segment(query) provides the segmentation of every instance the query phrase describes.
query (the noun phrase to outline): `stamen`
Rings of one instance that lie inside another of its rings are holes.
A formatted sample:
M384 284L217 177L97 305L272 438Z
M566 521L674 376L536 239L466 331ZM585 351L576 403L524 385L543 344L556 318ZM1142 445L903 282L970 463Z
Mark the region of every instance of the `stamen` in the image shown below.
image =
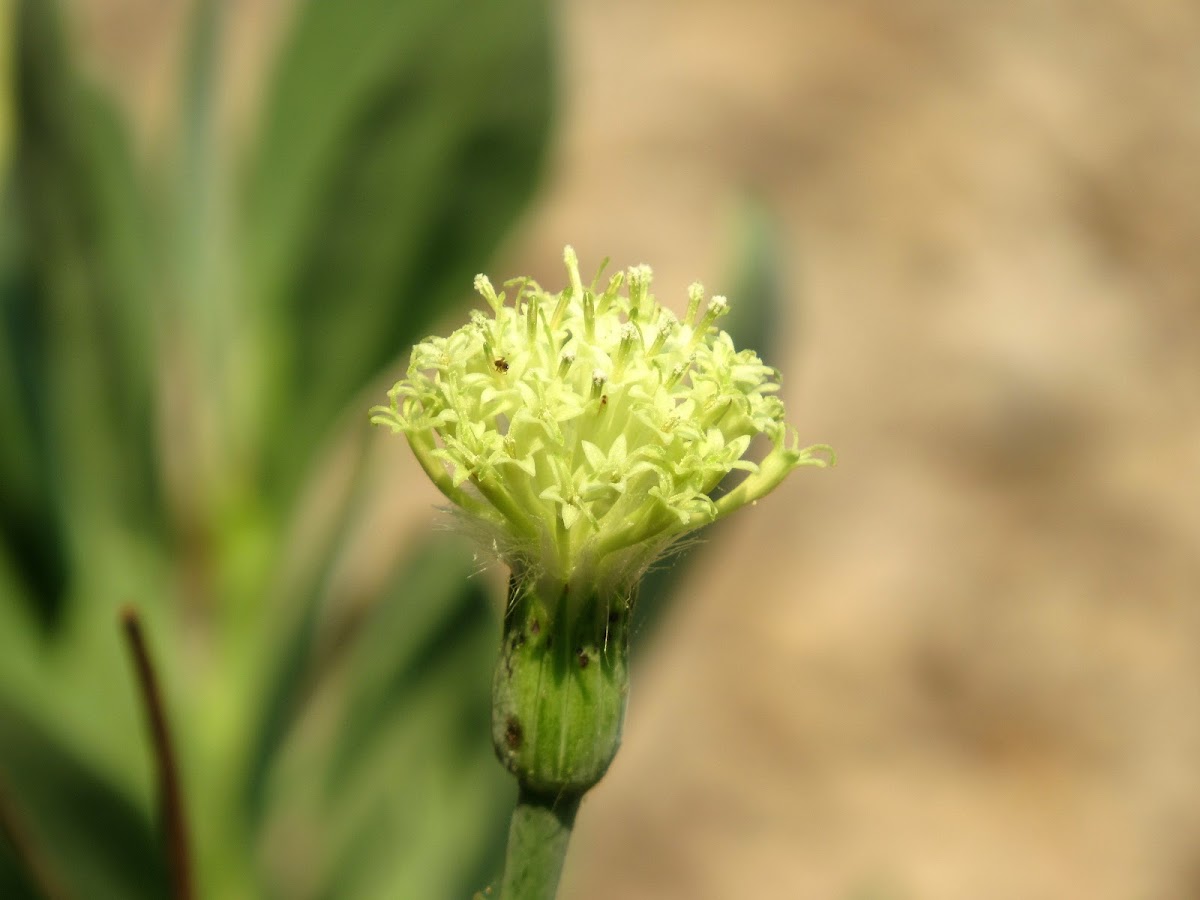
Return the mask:
M638 320L642 303L647 299L648 289L652 279L652 270L648 265L643 264L629 268L629 275L630 320Z
M704 293L704 287L697 282L690 285L688 289L689 302L686 314L683 321L689 325L693 323L700 306L703 301Z
M498 314L499 310L503 305L503 295L497 296L496 292L488 277L482 273L476 275L474 281L474 288L488 303L494 313Z
M597 314L604 314L610 308L625 280L625 272L617 272L610 280L609 284L605 291L598 300L597 305Z
M571 290L570 295L573 297L582 297L583 291L579 270L578 259L575 251L572 246L568 245L564 249L564 262L567 268L569 277Z
M561 380L565 380L570 369L576 358L574 353L569 352L563 354L560 361L557 373L557 377Z
M598 281L602 276L604 271L610 263L610 257L605 257L602 261L589 287L592 292L594 292Z
M660 321L657 330L656 336L648 352L648 356L653 356L661 351L670 335L675 331L679 324L673 313L669 311L665 311L660 317Z
M624 371L635 341L640 341L640 332L634 323L630 321L623 324L620 332L621 336L616 356L612 379L619 379Z
M526 306L526 327L527 339L531 347L535 345L539 313L540 311L540 295L533 292Z
M593 293L589 290L584 292L583 297L583 313L585 325L585 336L590 341L595 341L595 322L596 318L595 303Z
M665 387L669 389L677 385L682 378L694 359L694 355L689 357L686 363L678 363L673 368L665 383Z
M694 347L703 340L709 329L717 319L729 312L728 300L722 295L713 295L704 316L696 327L689 344L689 349Z

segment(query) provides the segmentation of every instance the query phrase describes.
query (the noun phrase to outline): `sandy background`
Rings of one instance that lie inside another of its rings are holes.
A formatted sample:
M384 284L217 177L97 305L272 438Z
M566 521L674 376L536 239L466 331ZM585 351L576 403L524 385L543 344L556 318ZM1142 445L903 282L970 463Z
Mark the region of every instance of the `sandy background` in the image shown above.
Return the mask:
M561 122L542 194L496 265L498 277L525 272L557 285L561 244L574 242L584 260L654 264L659 296L679 306L693 278L721 291L738 197L747 189L763 194L780 227L790 302L780 360L791 415L805 441L834 443L842 461L835 471L803 470L713 543L636 673L625 746L610 775L584 805L563 888L566 898L835 898L839 900L1183 900L1200 897L1200 100L1200 6L1192 0L1016 0L1004 4L940 0L572 0L560 6ZM89 0L86 28L100 71L121 88L150 147L169 109L182 3ZM231 10L230 129L243 129L264 54L288 5L280 0L247 0Z

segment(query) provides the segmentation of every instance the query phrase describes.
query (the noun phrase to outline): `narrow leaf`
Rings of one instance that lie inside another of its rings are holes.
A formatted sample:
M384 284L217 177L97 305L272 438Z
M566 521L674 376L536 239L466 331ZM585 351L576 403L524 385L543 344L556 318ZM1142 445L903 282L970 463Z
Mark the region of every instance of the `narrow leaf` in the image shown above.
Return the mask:
M471 561L459 544L439 543L418 548L402 563L380 599L345 636L344 662L331 674L308 722L294 734L274 775L272 821L315 828L321 850L299 868L288 866L295 893L348 900L386 896L467 896L485 881L499 852L512 791L511 779L494 758L490 736L490 681L498 647L498 622L483 582L471 576Z
M0 778L6 790L6 801L21 822L29 840L71 897L99 900L152 900L166 895L167 883L158 842L146 817L124 797L28 719L0 701ZM0 895L8 897L11 881L0 880ZM14 885L12 896L21 896Z
M549 37L545 0L501 4L470 0L442 4L349 0L335 4L310 1L301 5L270 90L263 132L250 173L245 239L250 303L267 316L260 325L275 347L274 408L263 429L270 439L268 476L285 494L302 474L313 443L360 388L407 348L439 311L467 296L471 282L530 195L541 158L549 119Z
M24 577L44 616L52 620L67 587L69 547L85 539L83 521L149 524L156 517L156 470L152 449L153 379L151 295L153 252L144 204L124 128L106 99L82 80L72 60L55 1L25 0L16 6L16 111L12 193L4 198L0 283L0 356L13 379L0 396L0 418L14 449L0 454L0 499L0 535L18 546Z

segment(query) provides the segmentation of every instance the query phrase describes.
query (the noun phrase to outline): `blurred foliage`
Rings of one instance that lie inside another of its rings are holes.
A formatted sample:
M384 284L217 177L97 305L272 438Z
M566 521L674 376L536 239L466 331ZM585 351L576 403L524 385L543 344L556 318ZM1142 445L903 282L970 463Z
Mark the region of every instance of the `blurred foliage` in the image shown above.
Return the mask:
M339 455L336 435L365 428L366 396L432 322L455 308L535 187L551 118L551 35L547 0L424 2L356 0L298 2L281 47L249 147L223 146L215 122L223 27L219 0L195 0L170 154L154 167L136 156L122 111L83 73L60 4L46 0L0 0L0 139L0 805L73 898L164 897L167 881L153 794L153 765L130 666L120 645L116 609L131 599L141 605L160 664L182 762L202 897L466 897L497 874L514 787L491 755L488 705L499 627L466 550L447 540L404 550L377 596L346 605L337 573L364 515L366 437ZM739 264L736 339L767 335L777 298L765 218L753 210ZM290 543L307 496L341 464L350 470L313 550L298 562ZM0 898L33 896L11 841L0 836ZM647 613L661 609L677 566L651 577L642 595Z
M337 604L335 573L362 511L358 474L312 565L296 574L285 545L305 497L329 466L340 417L365 420L365 392L434 320L455 306L533 191L549 127L552 56L546 2L299 2L276 60L250 146L223 146L216 125L223 3L195 2L169 154L155 167L136 157L122 111L83 73L63 7L47 0L19 0L1 5L0 167L0 778L4 806L72 897L162 897L166 888L145 731L116 625L116 607L132 598L142 605L162 665L186 777L203 896L464 896L487 879L502 834L508 791L487 741L487 698L496 626L466 559L441 547L403 555L388 585L331 662L322 657L324 611ZM0 841L0 897L28 895L10 842ZM276 836L320 849L278 862L270 852ZM337 724L315 736L303 731L315 708Z

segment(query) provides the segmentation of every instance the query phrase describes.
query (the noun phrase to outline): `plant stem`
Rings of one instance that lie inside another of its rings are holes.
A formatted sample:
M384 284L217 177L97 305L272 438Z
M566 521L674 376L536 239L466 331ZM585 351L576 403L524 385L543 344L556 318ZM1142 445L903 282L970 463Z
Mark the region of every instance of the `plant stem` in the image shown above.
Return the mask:
M501 900L554 900L580 800L580 795L552 797L533 793L522 786L511 821L505 866L500 896Z
M141 692L157 766L160 808L166 830L168 859L171 876L173 900L192 900L195 896L192 881L186 818L178 768L174 754L160 686L143 633L139 614L133 606L126 606L121 613L121 621Z

